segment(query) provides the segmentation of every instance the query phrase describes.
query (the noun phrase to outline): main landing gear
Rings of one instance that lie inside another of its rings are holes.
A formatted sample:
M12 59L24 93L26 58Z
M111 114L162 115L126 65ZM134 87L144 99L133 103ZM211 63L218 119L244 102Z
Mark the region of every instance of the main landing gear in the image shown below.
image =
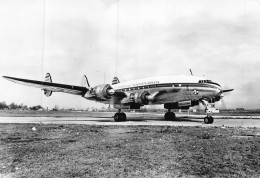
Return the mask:
M126 114L120 111L122 110L120 108L117 113L115 113L114 117L114 121L117 122L122 122L126 121Z
M207 115L204 119L204 123L207 124L212 124L214 122L214 118L212 116L212 108L211 107L206 101L202 100L201 103L206 107L205 110L205 111Z
M171 112L169 108L168 110L169 111L165 113L164 118L166 120L172 120L170 121L175 120L175 117L176 119L175 113Z

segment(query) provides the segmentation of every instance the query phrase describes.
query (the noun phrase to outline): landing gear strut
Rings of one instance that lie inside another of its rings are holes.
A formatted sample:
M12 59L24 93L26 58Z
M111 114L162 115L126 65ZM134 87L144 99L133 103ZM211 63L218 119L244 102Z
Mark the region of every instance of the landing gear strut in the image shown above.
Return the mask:
M171 112L169 108L168 110L169 111L165 113L164 118L166 120L175 120L176 116L175 117L175 113Z
M117 113L115 113L114 117L114 121L117 122L121 122L126 121L126 114L120 111L122 110L120 108Z
M214 118L212 116L212 108L211 107L206 101L202 100L201 103L206 107L205 110L205 111L207 115L204 119L204 123L207 124L212 124L214 122Z

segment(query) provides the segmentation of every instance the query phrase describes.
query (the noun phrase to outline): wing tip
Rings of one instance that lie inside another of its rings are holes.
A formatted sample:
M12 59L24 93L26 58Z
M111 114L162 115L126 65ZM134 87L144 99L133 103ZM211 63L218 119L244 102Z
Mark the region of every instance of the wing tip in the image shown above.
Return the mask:
M6 76L1 76L5 79L12 79L12 77Z

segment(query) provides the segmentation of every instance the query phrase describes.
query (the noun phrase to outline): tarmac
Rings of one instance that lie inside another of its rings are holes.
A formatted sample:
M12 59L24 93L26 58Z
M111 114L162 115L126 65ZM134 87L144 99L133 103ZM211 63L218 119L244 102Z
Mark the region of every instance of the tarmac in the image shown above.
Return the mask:
M127 122L114 122L113 113L105 113L101 116L97 116L93 115L93 117L85 116L87 117L26 117L0 117L0 123L28 123L51 124L77 124L100 125L145 125L158 126L156 125L163 126L193 126L210 127L214 126L219 127L255 127L260 128L260 116L214 116L214 124L205 124L203 118L205 116L191 115L176 115L176 120L172 121L167 121L163 119L163 114L158 114L136 113L138 114L132 113L127 113Z

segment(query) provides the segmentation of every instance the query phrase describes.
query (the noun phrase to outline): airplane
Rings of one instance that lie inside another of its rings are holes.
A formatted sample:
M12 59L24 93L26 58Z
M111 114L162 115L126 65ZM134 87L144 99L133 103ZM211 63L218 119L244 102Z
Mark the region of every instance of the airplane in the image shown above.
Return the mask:
M102 84L92 87L89 84L87 77L84 75L81 81L81 86L77 86L57 83L53 83L50 73L47 73L45 77L45 81L30 80L26 79L4 76L2 77L13 82L42 89L47 97L51 96L53 92L62 92L81 96L86 99L112 105L119 111L114 116L114 122L121 122L126 121L126 115L121 109L138 109L145 105L153 105L164 104L164 108L168 110L164 116L164 120L175 120L176 116L174 112L171 112L172 109L188 109L201 103L205 106L206 117L204 119L204 124L212 124L214 121L212 114L213 109L210 104L218 101L223 97L223 93L232 91L235 89L223 89L219 84L207 79L204 77L189 75L179 75L159 76L121 82L117 77L113 78L112 84Z

